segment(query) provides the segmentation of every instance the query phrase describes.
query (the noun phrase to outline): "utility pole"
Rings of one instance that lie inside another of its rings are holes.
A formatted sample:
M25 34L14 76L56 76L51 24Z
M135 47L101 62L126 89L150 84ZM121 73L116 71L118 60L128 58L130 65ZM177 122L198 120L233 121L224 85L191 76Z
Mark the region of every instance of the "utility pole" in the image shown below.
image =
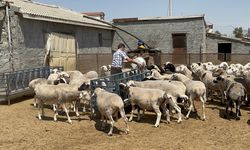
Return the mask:
M173 5L172 0L169 0L169 5L168 12L168 16L172 16L173 10Z

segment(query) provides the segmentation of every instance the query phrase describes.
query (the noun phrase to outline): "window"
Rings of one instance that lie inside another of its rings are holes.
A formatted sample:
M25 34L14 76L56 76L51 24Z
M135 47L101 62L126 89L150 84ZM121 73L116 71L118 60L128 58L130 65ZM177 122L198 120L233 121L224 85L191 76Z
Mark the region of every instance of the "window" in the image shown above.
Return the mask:
M218 43L218 60L223 61L231 61L231 53L232 43Z

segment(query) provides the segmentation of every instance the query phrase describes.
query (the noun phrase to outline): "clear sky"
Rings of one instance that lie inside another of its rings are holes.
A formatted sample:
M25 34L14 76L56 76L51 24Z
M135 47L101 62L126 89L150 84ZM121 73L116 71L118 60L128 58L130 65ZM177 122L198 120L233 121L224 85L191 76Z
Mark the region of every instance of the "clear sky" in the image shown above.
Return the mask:
M238 27L243 27L246 31L250 26L250 0L173 0L173 16L181 16L196 15L205 14L205 20L214 24L214 31L218 30L222 33L228 34L232 34L233 28ZM168 15L168 0L32 0L34 1L61 6L79 12L84 12L103 11L105 14L105 18L108 22L115 18L144 17L162 17Z

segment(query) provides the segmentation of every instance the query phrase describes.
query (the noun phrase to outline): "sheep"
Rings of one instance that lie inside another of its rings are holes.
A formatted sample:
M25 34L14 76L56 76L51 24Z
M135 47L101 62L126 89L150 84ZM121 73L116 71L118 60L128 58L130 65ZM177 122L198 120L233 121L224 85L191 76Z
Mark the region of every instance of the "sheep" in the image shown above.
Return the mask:
M221 64L220 62L219 68L221 68L225 70L227 70L227 69L229 66L227 62L222 62Z
M192 74L192 72L186 67L188 66L182 65L176 67L176 71L177 73L181 73L188 77L189 79L193 79Z
M246 63L248 64L245 64L243 68L245 69L243 70L250 70L250 63Z
M225 92L224 93L226 98L227 98L226 113L224 117L227 118L228 118L228 107L233 107L232 104L236 106L236 115L235 119L238 120L240 120L240 118L239 116L241 115L240 111L240 107L242 103L242 102L247 101L246 90L244 86L242 84L229 79L229 78L223 75L222 75L218 77L213 81L216 83L220 84L224 84L226 88Z
M163 67L165 71L166 72L170 71L170 72L174 73L176 70L175 66L173 66L175 65L170 62L166 62Z
M129 80L126 84L127 87L133 86L137 87L146 88L159 89L165 91L167 95L168 94L172 96L172 100L171 105L175 108L178 113L178 119L177 123L180 123L182 120L181 108L177 105L177 98L180 98L186 101L188 98L185 94L186 88L184 84L178 81L166 81L168 80L160 81L159 80L153 81L142 81L144 82Z
M133 117L133 113L135 108L135 105L138 105L140 108L150 110L154 110L157 116L157 118L156 122L154 126L157 127L159 127L160 120L161 118L161 114L160 107L162 108L167 115L167 121L169 124L170 120L169 113L166 109L165 104L166 97L167 98L164 91L162 90L156 89L142 88L138 87L134 87L130 86L131 87L128 87L129 96L129 100L132 106L132 109L129 121L132 121ZM137 118L138 122L140 118L140 112L138 112L138 120Z
M161 75L158 70L154 69L152 69L151 72L151 76L148 78L152 78L158 80L169 80L171 78L171 74L165 74Z
M212 92L213 91L220 91L221 94L223 98L221 99L224 99L224 96L222 88L219 88L221 87L213 82L216 77L214 77L211 71L207 71L202 69L201 67L197 67L194 71L194 75L195 74L200 78L200 82L201 81L205 84L206 88L207 98L208 96L208 94ZM223 100L222 103L224 102Z
M165 70L161 67L155 64L152 65L147 67L147 69L152 71L153 69L158 71L161 75L165 73Z
M55 82L54 81L43 78L36 78L38 79L34 79L29 82L29 88L33 90L33 92L36 87L37 86L43 84L55 84ZM33 104L35 108L37 106L37 102L35 97L34 99L34 103Z
M102 77L106 76L110 76L111 74L111 65L104 65L100 67L100 76ZM110 66L110 67L109 68L109 66Z
M126 128L125 132L127 133L129 132L128 121L127 117L126 117L124 108L124 104L121 98L121 97L114 93L107 92L106 90L100 88L96 88L94 92L94 95L96 95L96 101L97 107L101 115L102 124L101 127L103 130L105 126L104 121L104 117L108 118L110 121L111 125L110 130L108 133L109 136L112 136L113 131L114 121L112 115L119 111L121 116L125 122Z
M38 118L39 120L43 119L40 117L44 115L43 105L44 103L49 104L56 104L62 107L64 110L67 116L68 120L68 122L72 124L72 122L69 116L68 111L65 105L65 103L71 103L72 101L79 100L83 97L82 92L78 91L75 91L70 88L68 88L64 87L68 84L64 85L63 87L65 88L62 88L62 86L54 85L40 85L35 88L36 97L38 101L38 106L39 110L38 114ZM57 121L57 110L55 110L54 113L54 121ZM76 115L79 116L79 114L80 113L76 112Z
M138 69L143 70L145 69L147 65L145 59L142 57L137 57L133 59L136 63L137 61L137 64L133 63L131 63L131 67L134 69ZM140 64L140 66L136 65L139 64Z
M194 81L189 78L188 77L184 75L179 73L175 73L174 75L173 73L172 79L175 80L183 82L187 89L186 88L186 92L189 97L190 104L188 114L187 112L186 118L189 118L189 115L193 107L195 108L193 101L196 97L200 97L199 98L202 103L202 120L204 121L206 120L205 113L205 103L207 99L206 96L206 88L204 83L200 81Z
M97 79L98 77L98 73L95 71L90 71L88 72L84 74L83 73L84 77L85 77L91 80L92 79Z
M250 71L246 71L243 75L244 81L245 79L246 89L247 90L249 97L250 95Z

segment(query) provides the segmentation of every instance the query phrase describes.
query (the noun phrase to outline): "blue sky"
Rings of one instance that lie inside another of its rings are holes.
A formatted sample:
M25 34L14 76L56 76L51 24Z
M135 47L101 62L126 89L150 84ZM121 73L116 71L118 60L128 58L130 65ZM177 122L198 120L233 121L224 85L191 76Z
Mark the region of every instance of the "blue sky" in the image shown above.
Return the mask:
M181 16L196 15L205 14L205 20L214 24L214 31L218 30L222 33L231 34L234 27L240 27L240 25L244 29L250 28L250 0L173 0L173 16ZM43 3L56 5L71 9L78 12L82 12L103 11L105 14L105 18L108 22L115 18L141 17L160 17L167 16L168 12L168 0L32 0Z

